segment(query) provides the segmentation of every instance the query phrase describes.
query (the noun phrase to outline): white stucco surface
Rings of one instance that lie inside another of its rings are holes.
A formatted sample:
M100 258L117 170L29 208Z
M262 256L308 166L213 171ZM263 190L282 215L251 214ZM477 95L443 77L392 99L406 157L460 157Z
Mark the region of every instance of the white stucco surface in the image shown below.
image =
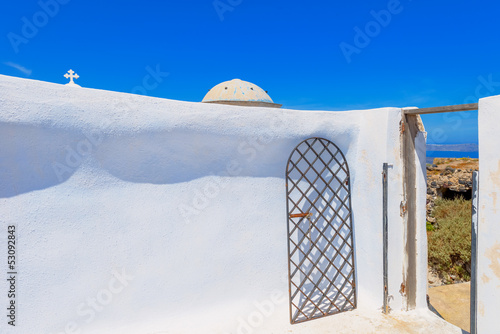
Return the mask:
M417 291L417 312L399 313L404 305L399 290L403 279L404 243L403 218L399 215L402 196L402 167L399 126L402 111L397 108L342 112L301 111L182 102L46 83L0 76L0 229L0 245L6 245L8 225L16 225L18 243L17 320L16 329L0 321L0 333L298 333L401 332L396 325L408 320L408 332L425 333L432 328L452 333L457 329L425 311L423 283ZM356 264L358 310L297 325L290 326L288 308L285 167L290 153L301 141L311 137L322 137L335 143L344 153L350 169ZM394 165L389 174L389 279L390 307L396 313L389 317L382 316L382 166L385 161ZM419 277L425 277L423 260L419 262ZM0 291L8 291L7 281L1 280Z
M499 312L500 308L500 223L498 218L500 213L500 156L499 152L500 142L498 134L498 124L500 124L500 96L495 96L479 100L478 122L479 138L479 202L478 243L478 263L477 267L478 273L477 279L478 289L478 333L497 333L500 326Z
M416 186L417 198L416 209L417 213L416 217L417 223L416 229L417 272L417 285L416 304L417 308L423 308L427 307L427 290L428 286L427 277L428 255L426 223L427 219L426 214L426 196L421 194L426 194L427 189L426 149L426 132L418 132L415 142L416 152L415 151L416 171Z

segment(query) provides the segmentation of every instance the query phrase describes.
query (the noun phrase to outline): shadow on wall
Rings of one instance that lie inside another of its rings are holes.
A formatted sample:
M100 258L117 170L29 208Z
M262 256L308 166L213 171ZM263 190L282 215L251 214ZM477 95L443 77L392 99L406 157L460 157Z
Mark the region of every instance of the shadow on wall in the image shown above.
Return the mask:
M65 146L77 145L78 139L71 134L53 129L23 125L16 125L0 123L0 141L2 145L0 152L0 198L4 198L13 196L31 191L47 188L60 183L52 165L53 162L64 161ZM66 179L73 173L67 174Z
M161 184L186 182L199 178L212 175L227 176L279 177L283 178L283 166L289 153L291 144L284 140L262 141L223 135L190 132L179 130L172 132L164 132L140 134L132 137L114 138L103 143L96 155L102 167L113 175L125 181L134 182Z
M290 153L300 140L296 138L259 137L259 133L254 137L239 137L209 133L198 133L191 130L180 130L160 132L131 133L126 135L110 137L104 134L85 133L81 130L65 131L56 129L52 126L37 126L0 123L0 141L4 144L0 153L0 199L54 186L66 181L91 157L101 169L126 182L161 184L168 184L184 182L211 175L230 176L275 177L284 179L283 168ZM352 138L348 135L342 138L342 144L348 146Z

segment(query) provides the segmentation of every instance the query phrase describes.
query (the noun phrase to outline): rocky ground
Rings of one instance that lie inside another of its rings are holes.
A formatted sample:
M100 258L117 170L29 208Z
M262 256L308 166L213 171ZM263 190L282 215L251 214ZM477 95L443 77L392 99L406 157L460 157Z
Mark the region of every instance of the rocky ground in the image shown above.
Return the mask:
M452 194L459 196L461 194L465 197L472 191L472 172L478 170L478 159L460 158L461 159L449 158L435 158L432 165L427 165L427 221L434 224L435 220L431 215L436 198ZM454 192L452 193L446 191L448 190Z
M445 284L444 280L440 278L438 274L434 272L430 266L428 266L427 281L428 279L428 287L430 288L444 285Z

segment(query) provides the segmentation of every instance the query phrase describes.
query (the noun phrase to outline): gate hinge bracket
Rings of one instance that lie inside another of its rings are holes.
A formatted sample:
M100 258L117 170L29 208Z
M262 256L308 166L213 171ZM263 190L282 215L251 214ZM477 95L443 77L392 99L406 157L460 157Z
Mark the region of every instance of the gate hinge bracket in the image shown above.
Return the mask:
M406 201L402 201L400 204L400 216L402 217L406 214L407 210L407 203Z

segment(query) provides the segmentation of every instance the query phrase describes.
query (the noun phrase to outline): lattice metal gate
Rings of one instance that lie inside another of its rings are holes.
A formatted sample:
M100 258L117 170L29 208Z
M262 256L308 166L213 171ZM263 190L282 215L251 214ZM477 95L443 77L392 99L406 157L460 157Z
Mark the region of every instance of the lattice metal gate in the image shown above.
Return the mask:
M356 308L355 275L349 177L349 170L343 154L337 146L328 140L320 138L310 138L299 144L292 153L288 162L286 176L288 223L289 279L290 303L290 318L292 324L350 310Z

